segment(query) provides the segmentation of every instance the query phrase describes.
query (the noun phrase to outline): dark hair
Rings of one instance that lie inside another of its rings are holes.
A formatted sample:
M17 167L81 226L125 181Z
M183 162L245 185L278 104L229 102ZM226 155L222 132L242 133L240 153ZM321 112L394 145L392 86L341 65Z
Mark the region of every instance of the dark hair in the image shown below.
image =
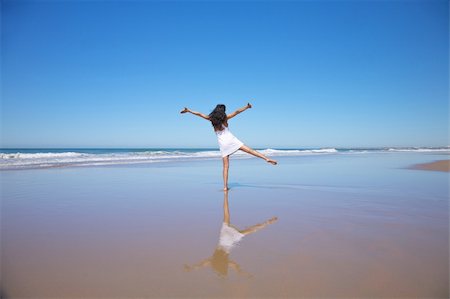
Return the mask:
M210 114L209 113L210 120L213 126L216 131L220 131L223 129L222 126L226 121L227 120L227 116L225 112L226 110L226 106L222 104L218 104Z
M215 250L211 260L211 265L213 269L219 276L223 277L227 276L228 272L229 256L230 255L223 250L223 249L218 247Z

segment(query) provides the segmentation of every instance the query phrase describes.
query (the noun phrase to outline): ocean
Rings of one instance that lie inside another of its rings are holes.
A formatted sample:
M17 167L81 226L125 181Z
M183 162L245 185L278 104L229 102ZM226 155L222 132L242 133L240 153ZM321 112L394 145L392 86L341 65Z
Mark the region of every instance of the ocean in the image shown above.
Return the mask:
M57 167L70 167L93 166L131 164L176 162L217 159L221 158L220 151L213 148L32 148L28 149L20 148L4 148L0 150L0 170L10 170ZM424 153L450 153L450 146L445 147L402 147L366 148L280 148L274 149L270 148L257 150L268 156L306 156L329 155L352 155L376 153L386 153L386 154L399 152ZM233 157L245 159L251 156L239 150Z

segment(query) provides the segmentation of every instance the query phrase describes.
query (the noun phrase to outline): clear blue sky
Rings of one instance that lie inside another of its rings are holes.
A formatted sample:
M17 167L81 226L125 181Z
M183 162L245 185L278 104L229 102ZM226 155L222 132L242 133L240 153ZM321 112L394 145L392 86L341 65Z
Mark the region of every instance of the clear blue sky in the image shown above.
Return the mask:
M179 111L185 106L208 114L218 102L226 104L229 113L250 101L254 107L230 121L230 128L235 135L252 147L326 147L435 146L448 145L449 83L449 2L445 0L401 1L197 1L38 1L2 0L2 39L1 48L2 92L1 113L2 147L217 147L217 142L210 123L192 115L180 115Z

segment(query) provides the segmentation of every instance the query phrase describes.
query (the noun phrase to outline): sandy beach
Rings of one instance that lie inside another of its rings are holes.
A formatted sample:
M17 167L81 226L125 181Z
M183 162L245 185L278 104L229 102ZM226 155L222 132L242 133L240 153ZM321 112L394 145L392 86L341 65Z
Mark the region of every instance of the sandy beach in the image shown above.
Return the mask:
M279 165L275 168L256 159L231 159L230 190L226 197L221 190L221 160L101 167L76 167L6 171L1 172L2 202L1 218L2 248L1 292L4 298L63 298L276 298L280 297L429 298L449 298L449 277L448 174L444 172L418 171L406 168L411 165L437 161L437 155L395 153L391 154L329 155L301 157L278 157ZM226 213L229 217L230 231L238 230L244 236L232 247L220 240Z
M415 169L423 170L436 171L450 172L450 160L439 160L441 161L437 161L428 163L414 165L412 168Z

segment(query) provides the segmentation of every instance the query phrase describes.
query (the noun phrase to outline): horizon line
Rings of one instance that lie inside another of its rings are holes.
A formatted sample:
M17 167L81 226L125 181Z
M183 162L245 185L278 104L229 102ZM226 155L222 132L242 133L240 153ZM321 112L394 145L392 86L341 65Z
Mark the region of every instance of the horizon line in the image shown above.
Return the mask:
M339 149L370 149L393 148L450 148L450 145L442 145L440 146L301 146L297 147L283 146L255 147L253 148L260 149L317 149L317 148L324 149L332 149L330 148ZM160 146L156 147L148 146L150 147L132 147L134 146L126 147L72 147L67 147L0 147L0 150L25 149L31 150L36 149L200 149L204 150L211 149L218 149L218 147L175 147L171 146L165 147Z

